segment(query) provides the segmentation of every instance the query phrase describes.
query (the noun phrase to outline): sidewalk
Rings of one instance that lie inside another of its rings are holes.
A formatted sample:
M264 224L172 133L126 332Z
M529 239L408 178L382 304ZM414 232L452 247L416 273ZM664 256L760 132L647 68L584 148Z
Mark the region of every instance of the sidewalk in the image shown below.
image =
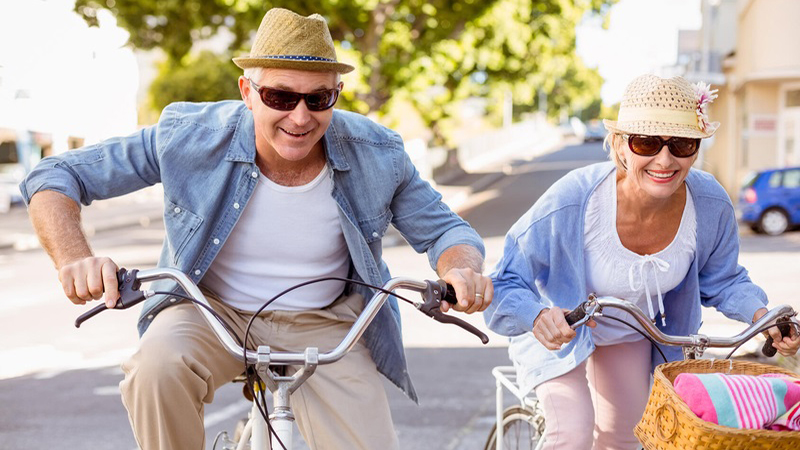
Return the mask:
M112 199L97 201L88 206L84 206L81 213L82 221L86 234L91 237L98 233L129 227L138 224L144 226L163 220L163 191L160 185L156 185L128 195ZM21 251L36 249L40 246L28 217L27 210L24 205L14 205L9 212L0 215L0 251L16 250Z

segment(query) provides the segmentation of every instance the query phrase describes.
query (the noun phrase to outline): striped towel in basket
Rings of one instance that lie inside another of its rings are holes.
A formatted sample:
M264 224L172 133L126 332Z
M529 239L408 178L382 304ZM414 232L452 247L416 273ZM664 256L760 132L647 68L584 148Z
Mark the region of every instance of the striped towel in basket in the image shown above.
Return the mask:
M699 418L719 425L743 429L764 429L800 431L800 379L780 374L748 375L730 375L719 373L704 374L680 373L673 383L677 394Z

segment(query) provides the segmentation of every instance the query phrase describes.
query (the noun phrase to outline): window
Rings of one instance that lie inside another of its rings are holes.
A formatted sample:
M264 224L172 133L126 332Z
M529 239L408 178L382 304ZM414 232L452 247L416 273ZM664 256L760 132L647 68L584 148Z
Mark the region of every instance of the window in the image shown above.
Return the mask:
M768 186L771 188L776 188L781 186L781 184L782 172L776 171L771 174L769 179L768 182Z
M0 144L0 164L11 164L19 162L16 143L13 141L5 141Z
M787 92L786 97L786 107L800 107L800 89L795 90L791 90Z
M743 183L743 188L745 188L752 187L755 182L759 177L760 173L753 171L750 172L745 175Z
M800 168L795 170L788 170L784 172L783 181L783 188L796 188L800 187Z

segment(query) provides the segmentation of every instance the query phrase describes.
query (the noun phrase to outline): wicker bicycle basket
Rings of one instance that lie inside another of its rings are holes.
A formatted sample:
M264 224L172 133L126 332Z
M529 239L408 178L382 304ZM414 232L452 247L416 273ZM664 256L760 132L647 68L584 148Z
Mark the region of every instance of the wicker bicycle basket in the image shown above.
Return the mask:
M646 450L796 450L800 449L800 432L740 429L721 426L698 418L678 396L673 387L673 382L679 373L721 373L755 375L770 373L780 373L792 376L799 376L790 371L774 366L744 361L699 359L673 362L659 365L655 370L653 386L644 415L633 431Z

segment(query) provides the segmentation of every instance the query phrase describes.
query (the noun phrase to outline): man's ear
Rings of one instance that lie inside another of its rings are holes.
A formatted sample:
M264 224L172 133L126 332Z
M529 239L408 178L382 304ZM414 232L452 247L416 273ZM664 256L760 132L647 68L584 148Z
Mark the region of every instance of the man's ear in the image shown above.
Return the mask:
M242 99L246 105L248 109L252 110L251 99L249 95L250 94L251 86L248 79L241 75L238 80L238 85Z

